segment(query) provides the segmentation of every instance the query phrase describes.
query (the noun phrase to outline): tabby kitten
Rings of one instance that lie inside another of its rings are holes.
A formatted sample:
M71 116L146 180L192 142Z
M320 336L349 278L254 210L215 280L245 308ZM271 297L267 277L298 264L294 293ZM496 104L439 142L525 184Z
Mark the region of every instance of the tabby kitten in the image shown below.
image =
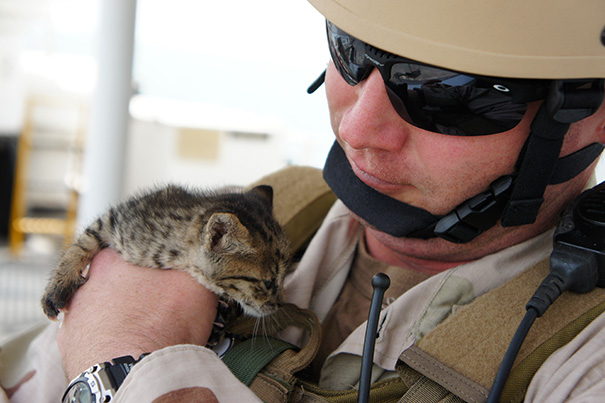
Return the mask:
M55 318L78 288L85 282L84 272L97 252L107 247L117 250L125 260L136 265L165 269L176 269L190 273L197 281L227 301L236 301L247 314L259 317L275 312L283 302L282 281L289 263L288 243L280 226L272 215L273 189L269 186L259 186L245 192L224 189L212 192L194 191L173 185L134 197L112 208L88 227L63 253L42 298L43 310L48 317ZM226 303L219 305L219 313L224 312Z

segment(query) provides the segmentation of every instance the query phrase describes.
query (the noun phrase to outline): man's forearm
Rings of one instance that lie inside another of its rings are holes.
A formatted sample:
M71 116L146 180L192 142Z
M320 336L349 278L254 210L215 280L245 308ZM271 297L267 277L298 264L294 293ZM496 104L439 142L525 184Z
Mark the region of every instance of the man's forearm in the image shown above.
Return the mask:
M194 280L189 274L179 271L142 268L124 262L116 252L106 249L95 258L89 271L88 280L75 294L64 313L63 321L57 337L67 376L70 380L94 364L125 355L136 357L143 353L154 351L170 345L183 344L205 345L212 329L212 323L216 315L217 297Z

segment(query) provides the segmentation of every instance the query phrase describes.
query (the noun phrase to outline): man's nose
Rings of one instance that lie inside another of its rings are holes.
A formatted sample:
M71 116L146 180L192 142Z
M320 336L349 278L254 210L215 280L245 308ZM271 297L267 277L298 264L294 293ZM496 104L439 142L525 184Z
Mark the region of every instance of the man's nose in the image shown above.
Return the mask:
M352 88L356 93L354 101L349 108L343 115L339 128L339 137L354 149L364 149L371 148L389 151L399 151L404 145L409 134L410 125L399 116L393 107L387 94L384 82L379 71L375 68L367 79Z

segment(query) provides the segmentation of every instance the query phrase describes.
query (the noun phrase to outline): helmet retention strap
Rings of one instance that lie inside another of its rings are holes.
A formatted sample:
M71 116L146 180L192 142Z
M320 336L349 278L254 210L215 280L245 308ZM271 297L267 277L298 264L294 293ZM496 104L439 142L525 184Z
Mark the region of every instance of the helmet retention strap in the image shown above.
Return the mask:
M505 227L523 225L533 223L544 200L543 194L554 172L562 146L564 137L569 127L569 123L563 123L555 121L548 112L545 101L541 106L532 123L526 149L522 156L522 160L515 185L509 201L502 214L501 225Z
M577 157L563 158L567 163L559 167L558 172L555 171L565 135L571 123L581 120L595 112L603 101L603 80L554 80L551 84L549 94L541 106L531 125L529 137L519 158L520 166L511 197L502 214L501 225L505 227L529 224L535 221L543 201L544 192L548 184L559 183L572 178L588 166L600 153L603 147L599 144L589 146L579 152ZM581 162L586 156L585 165Z

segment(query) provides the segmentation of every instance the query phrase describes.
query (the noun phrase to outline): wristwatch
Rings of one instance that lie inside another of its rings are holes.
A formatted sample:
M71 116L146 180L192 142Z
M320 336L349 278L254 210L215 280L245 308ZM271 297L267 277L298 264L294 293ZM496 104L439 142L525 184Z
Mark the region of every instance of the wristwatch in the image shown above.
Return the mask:
M62 403L106 403L111 401L122 383L135 364L149 353L144 353L136 360L131 356L124 356L115 358L109 362L104 362L93 366L71 381L61 400Z

